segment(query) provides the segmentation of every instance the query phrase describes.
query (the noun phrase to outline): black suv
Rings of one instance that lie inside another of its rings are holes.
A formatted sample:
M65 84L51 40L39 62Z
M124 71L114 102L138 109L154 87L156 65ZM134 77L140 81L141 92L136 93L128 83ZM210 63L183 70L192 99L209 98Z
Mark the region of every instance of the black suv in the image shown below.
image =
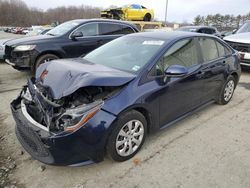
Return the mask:
M176 30L181 31L195 32L199 33L210 34L216 36L220 38L222 38L221 34L220 33L217 29L218 28L207 26L183 26L185 27L181 27Z
M135 25L130 24L126 22L113 20L101 19L90 19L86 20L82 19L80 20L74 20L66 22L54 28L44 35L32 37L23 37L25 38L11 40L5 43L5 54L4 58L6 62L15 68L19 70L30 69L34 72L40 64L54 59L63 58L73 58L81 56L86 54L100 46L106 43L123 35L138 32L138 30Z

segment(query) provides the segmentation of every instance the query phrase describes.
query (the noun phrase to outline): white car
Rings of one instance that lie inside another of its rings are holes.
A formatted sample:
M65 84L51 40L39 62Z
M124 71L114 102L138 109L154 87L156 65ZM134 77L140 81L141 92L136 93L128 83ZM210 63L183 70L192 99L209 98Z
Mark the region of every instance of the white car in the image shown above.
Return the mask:
M235 34L225 37L224 38L225 41L236 50L240 53L241 59L241 65L250 67L250 21L248 21L244 24L243 24Z
M4 44L11 39L1 39L0 42L0 60L3 60L3 58L5 51L5 45Z

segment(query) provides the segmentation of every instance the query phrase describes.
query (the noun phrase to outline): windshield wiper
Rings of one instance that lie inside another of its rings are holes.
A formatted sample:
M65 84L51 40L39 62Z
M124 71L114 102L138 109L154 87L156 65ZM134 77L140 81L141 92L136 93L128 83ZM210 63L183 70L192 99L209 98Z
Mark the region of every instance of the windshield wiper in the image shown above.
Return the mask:
M46 35L55 36L57 36L51 33L46 33Z

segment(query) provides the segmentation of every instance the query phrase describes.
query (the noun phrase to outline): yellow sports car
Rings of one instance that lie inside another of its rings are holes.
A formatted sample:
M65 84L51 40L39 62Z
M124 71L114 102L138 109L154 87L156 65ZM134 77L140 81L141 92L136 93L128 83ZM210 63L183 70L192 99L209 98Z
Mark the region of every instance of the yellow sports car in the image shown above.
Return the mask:
M108 9L101 12L101 17L105 18L109 18L122 20L139 21L151 21L154 17L154 10L152 9L148 9L145 7L140 5L134 4L130 5L127 5L120 8Z

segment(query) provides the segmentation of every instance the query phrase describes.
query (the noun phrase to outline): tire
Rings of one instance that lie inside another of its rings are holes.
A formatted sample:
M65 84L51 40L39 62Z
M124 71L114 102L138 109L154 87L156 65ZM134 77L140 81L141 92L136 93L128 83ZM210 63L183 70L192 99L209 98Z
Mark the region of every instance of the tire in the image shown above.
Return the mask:
M148 13L144 16L143 21L149 21L147 22L151 21L151 15Z
M55 60L55 59L59 59L59 57L53 54L47 54L40 56L35 63L32 68L32 72L35 73L38 67L42 64L48 61Z
M143 144L145 140L147 133L147 122L145 118L140 112L133 110L128 112L127 112L120 115L115 123L114 128L112 131L107 143L107 152L110 157L115 161L116 161L120 162L125 161L131 158L139 151Z
M227 104L228 103L229 103L233 96L236 85L236 83L235 79L231 74L227 79L227 80L223 86L219 96L218 99L217 103L223 105Z

